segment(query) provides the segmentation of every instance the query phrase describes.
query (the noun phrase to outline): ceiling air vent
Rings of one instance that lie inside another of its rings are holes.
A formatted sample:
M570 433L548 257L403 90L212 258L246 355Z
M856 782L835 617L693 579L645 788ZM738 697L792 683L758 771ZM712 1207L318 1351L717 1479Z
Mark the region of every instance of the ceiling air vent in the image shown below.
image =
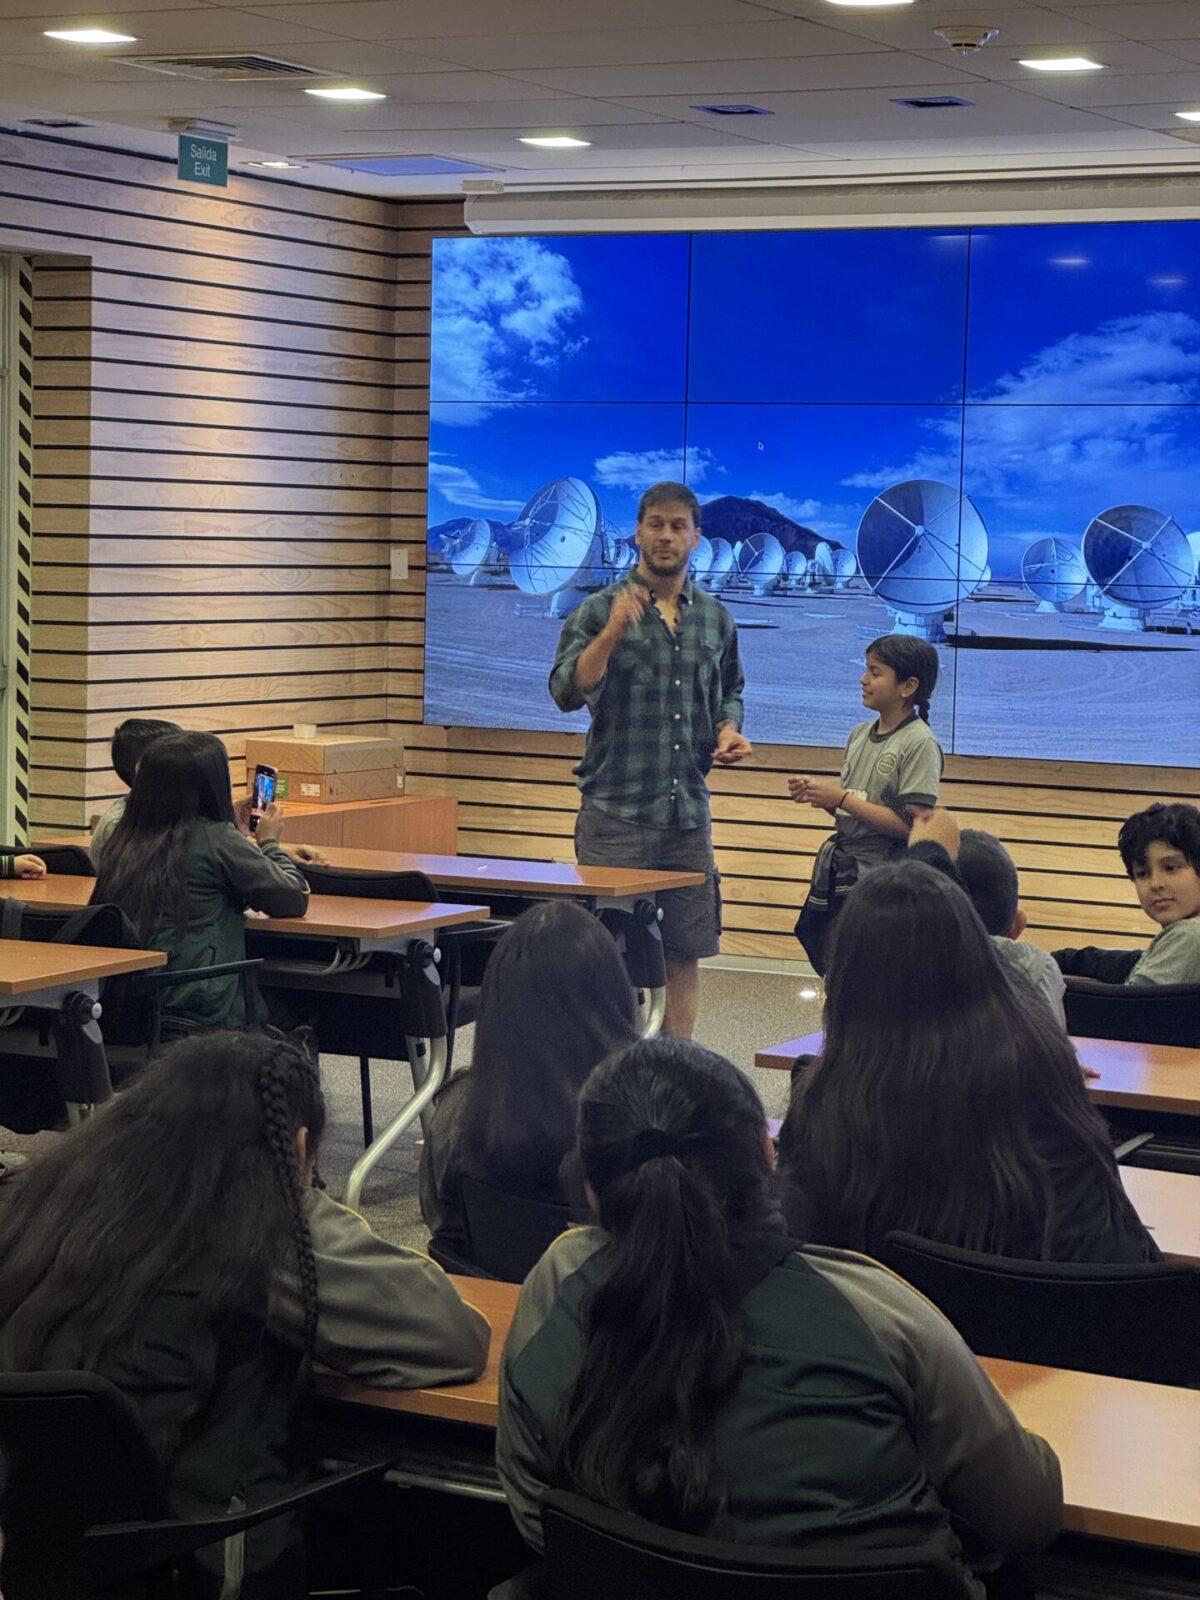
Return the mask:
M893 98L891 103L920 111L973 107L974 103L968 100L952 96L921 96L910 98Z
M272 79L284 77L328 77L325 71L278 59L252 53L202 53L186 55L133 55L120 58L122 63L167 75L203 80L243 81Z

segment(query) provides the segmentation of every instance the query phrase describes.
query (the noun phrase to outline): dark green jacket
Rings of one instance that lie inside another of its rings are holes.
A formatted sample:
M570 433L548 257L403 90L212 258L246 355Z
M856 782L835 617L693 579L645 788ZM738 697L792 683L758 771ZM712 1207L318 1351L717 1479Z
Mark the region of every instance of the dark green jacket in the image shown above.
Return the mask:
M961 1564L1042 1548L1059 1529L1063 1499L1058 1460L1045 1441L1024 1431L959 1336L935 1308L876 1262L847 1253L799 1246L752 1288L743 1303L748 1322L748 1356L738 1388L717 1419L715 1452L729 1501L713 1537L786 1548L815 1543L850 1554L910 1547L931 1540ZM551 1484L561 1405L581 1366L580 1305L585 1293L604 1276L606 1235L598 1229L578 1229L557 1239L525 1282L502 1364L497 1464L514 1516L527 1541L540 1548L539 1496Z
M169 954L168 968L190 969L246 959L244 914L248 907L274 917L302 916L307 908L309 888L301 872L277 843L256 844L230 823L203 821L195 823L188 842L185 864L189 913L185 929L164 918L146 943ZM238 1027L261 1018L246 1018L240 979L233 977L195 981L164 990L163 1016L200 1028Z

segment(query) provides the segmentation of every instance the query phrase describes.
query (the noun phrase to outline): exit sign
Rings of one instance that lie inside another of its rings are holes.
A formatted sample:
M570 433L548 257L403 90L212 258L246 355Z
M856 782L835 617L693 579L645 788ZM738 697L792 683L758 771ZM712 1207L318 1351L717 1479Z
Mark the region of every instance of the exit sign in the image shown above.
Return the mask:
M228 144L214 139L187 134L179 136L177 171L178 178L185 181L224 187L228 181Z

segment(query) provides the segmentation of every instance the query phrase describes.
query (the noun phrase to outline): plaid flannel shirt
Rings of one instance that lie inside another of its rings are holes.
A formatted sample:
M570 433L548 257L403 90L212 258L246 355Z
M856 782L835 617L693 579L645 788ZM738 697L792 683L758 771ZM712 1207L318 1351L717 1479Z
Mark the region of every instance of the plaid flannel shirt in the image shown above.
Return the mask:
M574 771L585 799L615 816L648 827L689 829L707 824L710 812L706 781L720 724L729 722L741 727L743 678L734 620L721 603L688 580L681 594L677 630L674 636L653 606L613 651L605 677L586 696L574 683L575 668L584 649L603 630L621 584L612 585L587 598L564 623L549 681L550 694L565 713L587 706L591 717L584 756Z

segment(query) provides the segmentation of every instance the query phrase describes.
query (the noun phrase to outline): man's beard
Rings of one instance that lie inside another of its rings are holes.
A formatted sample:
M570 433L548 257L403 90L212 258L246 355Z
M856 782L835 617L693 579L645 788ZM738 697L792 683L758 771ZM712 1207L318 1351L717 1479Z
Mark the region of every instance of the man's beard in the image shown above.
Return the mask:
M663 564L656 562L653 556L648 552L643 554L643 560L647 569L652 576L662 578L672 578L676 576L686 568L690 559L690 555L686 554L676 561L669 564Z

